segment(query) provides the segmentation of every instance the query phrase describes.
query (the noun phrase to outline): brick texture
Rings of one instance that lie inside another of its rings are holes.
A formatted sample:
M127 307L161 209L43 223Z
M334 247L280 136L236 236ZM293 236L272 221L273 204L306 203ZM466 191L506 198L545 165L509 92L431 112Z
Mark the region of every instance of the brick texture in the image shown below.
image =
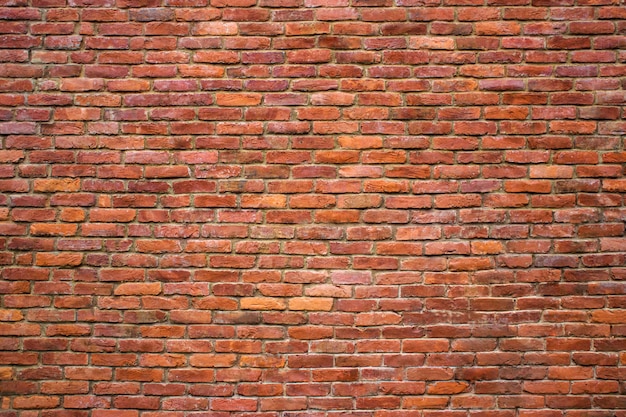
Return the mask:
M624 148L626 89L626 11L624 0L0 0L0 417L626 417L626 152Z

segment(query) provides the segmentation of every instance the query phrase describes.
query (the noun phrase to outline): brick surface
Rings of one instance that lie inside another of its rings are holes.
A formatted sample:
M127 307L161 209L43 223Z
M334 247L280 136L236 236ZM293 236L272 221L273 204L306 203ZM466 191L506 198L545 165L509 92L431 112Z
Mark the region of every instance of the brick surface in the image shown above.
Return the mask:
M626 417L626 134L626 11L620 0L0 0L0 417Z

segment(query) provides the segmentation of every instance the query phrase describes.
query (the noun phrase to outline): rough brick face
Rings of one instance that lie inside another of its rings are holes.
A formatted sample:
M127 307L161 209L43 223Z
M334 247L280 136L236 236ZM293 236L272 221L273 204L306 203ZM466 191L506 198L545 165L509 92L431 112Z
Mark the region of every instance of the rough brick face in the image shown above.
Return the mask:
M621 0L0 0L0 395L0 417L626 417L626 164L624 106L626 102L626 10Z

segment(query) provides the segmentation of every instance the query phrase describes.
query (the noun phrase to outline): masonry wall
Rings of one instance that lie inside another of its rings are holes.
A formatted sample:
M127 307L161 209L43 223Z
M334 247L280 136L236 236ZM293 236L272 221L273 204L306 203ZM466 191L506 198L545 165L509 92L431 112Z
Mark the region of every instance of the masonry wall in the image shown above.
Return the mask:
M0 0L0 372L0 417L626 417L626 283L624 107L626 100L626 6L615 0L251 0Z

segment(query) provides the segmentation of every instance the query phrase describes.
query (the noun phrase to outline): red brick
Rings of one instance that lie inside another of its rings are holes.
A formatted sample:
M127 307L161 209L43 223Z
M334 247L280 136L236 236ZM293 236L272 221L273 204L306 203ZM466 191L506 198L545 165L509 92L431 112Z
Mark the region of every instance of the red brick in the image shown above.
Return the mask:
M73 0L68 8L62 0L7 1L1 6L0 132L5 136L0 154L0 288L5 309L0 316L0 358L6 415L56 417L159 416L252 414L375 417L496 416L553 417L619 413L624 343L624 202L623 103L623 10L607 1L537 0L444 1L384 0L173 0L164 6L155 0Z

